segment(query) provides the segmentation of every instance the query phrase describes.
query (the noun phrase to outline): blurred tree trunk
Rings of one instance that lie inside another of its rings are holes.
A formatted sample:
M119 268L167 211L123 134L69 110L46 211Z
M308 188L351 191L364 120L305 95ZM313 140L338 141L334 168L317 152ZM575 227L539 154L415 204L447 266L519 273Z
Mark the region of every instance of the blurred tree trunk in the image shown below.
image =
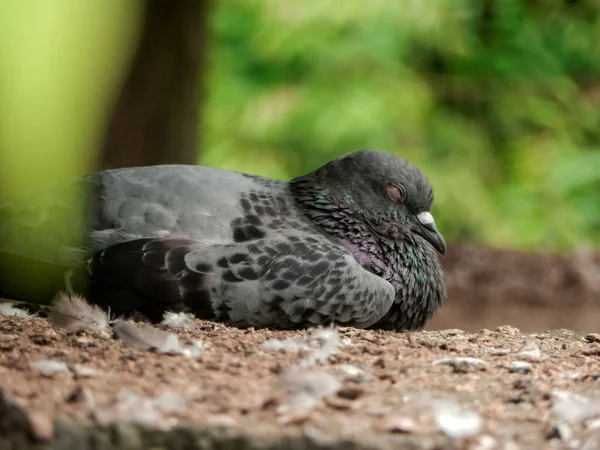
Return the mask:
M207 35L207 18L210 7L210 0L181 0L174 2L166 0L145 0L143 27L138 48L109 122L99 162L101 169L120 167L172 163L194 164L199 154L199 139L200 107Z

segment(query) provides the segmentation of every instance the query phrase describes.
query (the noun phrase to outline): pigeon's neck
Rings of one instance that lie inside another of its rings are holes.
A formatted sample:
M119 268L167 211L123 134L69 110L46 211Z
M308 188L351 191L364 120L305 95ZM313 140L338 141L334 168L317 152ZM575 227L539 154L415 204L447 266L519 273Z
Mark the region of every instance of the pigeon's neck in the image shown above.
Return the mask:
M362 266L381 276L386 270L386 260L383 247L377 234L366 222L362 221L345 205L331 202L328 189L319 187L315 180L306 176L294 180L290 183L291 193L295 200L311 223L334 240L348 249Z

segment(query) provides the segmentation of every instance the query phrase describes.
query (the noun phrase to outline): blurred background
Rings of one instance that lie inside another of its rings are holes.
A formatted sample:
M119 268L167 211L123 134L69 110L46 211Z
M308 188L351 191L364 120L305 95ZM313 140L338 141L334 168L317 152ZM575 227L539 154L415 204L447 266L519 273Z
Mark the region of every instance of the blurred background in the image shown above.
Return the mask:
M101 2L5 0L0 5L0 197L7 198L46 183L109 167L167 163L196 163L287 179L312 170L333 157L358 149L373 148L395 153L420 166L435 186L434 214L439 228L452 245L445 262L450 300L429 327L476 329L509 323L527 330L564 327L593 331L600 327L600 33L600 3L596 0L450 0L357 1L309 0L301 2L227 0L217 1L105 0Z

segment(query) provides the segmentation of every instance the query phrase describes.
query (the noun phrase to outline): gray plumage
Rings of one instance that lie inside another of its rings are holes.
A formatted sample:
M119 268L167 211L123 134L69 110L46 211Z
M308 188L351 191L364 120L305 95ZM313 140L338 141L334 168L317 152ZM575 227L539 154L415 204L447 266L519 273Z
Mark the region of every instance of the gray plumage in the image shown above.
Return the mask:
M434 248L443 253L447 249L429 214L433 198L432 186L418 168L398 157L378 151L358 151L333 160L314 172L287 182L206 167L174 165L109 170L85 177L76 182L60 184L37 195L0 206L0 264L12 274L3 278L0 294L37 303L47 302L27 286L26 267L47 266L49 289L59 288L58 278L67 270L74 274L75 286L85 293L90 301L111 309L113 315L138 311L159 322L165 311L191 311L199 317L225 321L244 326L294 328L333 323L364 328L416 329L424 326L445 299L443 275ZM53 216L66 217L72 204L69 200L85 194L86 221L73 216L71 223L53 226ZM77 245L81 236L87 237L88 246Z

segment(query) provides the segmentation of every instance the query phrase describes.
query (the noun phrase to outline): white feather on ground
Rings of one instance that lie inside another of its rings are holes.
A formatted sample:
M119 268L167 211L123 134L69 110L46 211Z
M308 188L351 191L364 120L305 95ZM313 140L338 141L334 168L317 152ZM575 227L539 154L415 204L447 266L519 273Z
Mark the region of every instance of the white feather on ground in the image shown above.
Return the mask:
M175 334L147 326L140 326L131 322L117 321L113 326L113 330L117 337L123 341L126 345L146 350L151 349L156 349L159 351L162 349L168 349L179 344L178 338Z
M340 336L337 328L330 327L328 328L319 328L312 330L309 334L297 339L293 338L279 339L270 339L263 342L261 347L266 350L284 350L307 351L309 352L308 356L301 361L300 365L304 367L312 366L317 363L326 363L341 344L340 340Z
M121 391L117 396L113 405L98 408L93 411L93 416L96 422L105 425L121 422L131 422L151 426L157 426L163 429L168 429L177 424L177 420L167 417L180 411L185 407L185 400L179 394L172 392L168 392L159 397L143 397L131 391Z
M327 363L330 357L336 352L338 347L340 344L340 338L338 330L332 327L330 328L318 328L311 333L310 338L313 340L319 341L321 345L314 348L310 354L304 359L300 363L301 366L306 367L311 366L317 363Z
M464 408L455 403L445 403L441 402L433 405L434 420L439 429L445 434L452 438L458 439L470 437L477 435L484 425L484 420L476 411Z
M197 357L203 349L202 343L195 342L189 345L183 345L179 340L177 335L150 326L140 325L131 322L117 321L113 326L113 330L116 336L129 346L145 350L149 350L153 349L160 353L175 354L180 354L189 357Z
M13 303L7 302L3 302L5 303L0 303L0 314L8 316L18 317L22 318L27 319L38 317L37 313L32 314L27 311L17 307Z
M313 371L286 372L279 376L279 381L281 385L285 390L286 396L283 412L303 410L309 410L313 408L318 404L320 400L339 391L341 387L341 382L334 375L322 370L311 370Z
M107 327L109 323L109 315L97 305L91 305L80 295L63 292L59 292L52 303L49 317L54 327L63 328L72 331L87 330L98 333L104 331Z
M306 342L302 341L292 338L287 338L283 339L269 339L265 341L261 344L261 348L268 350L275 350L273 351L286 350L310 351L311 347Z
M192 322L194 315L189 313L181 312L177 313L168 311L163 314L163 319L160 324L160 325L175 329L180 329L187 330L191 328Z

